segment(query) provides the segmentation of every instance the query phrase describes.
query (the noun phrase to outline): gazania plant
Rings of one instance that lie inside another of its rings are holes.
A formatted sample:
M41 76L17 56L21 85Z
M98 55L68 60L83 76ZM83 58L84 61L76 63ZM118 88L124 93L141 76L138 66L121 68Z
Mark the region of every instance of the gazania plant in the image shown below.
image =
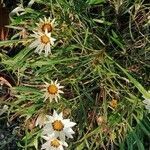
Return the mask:
M48 31L46 28L45 33L40 32L36 33L35 31L33 35L32 35L35 39L35 41L30 44L29 47L32 48L36 48L34 52L39 54L39 56L44 49L45 52L45 56L48 56L48 54L51 54L51 46L55 45L54 44L54 41L57 40L51 37L51 33L48 33Z
M43 96L44 96L44 101L48 99L49 99L51 103L53 100L54 99L57 103L59 98L60 100L60 94L63 93L64 93L61 89L65 86L60 86L60 83L57 83L57 79L56 81L52 81L52 79L50 84L46 82L45 81L44 89L41 90L45 92Z
M32 0L28 1L22 0L7 1L0 1L0 65L0 149L29 150L33 149L38 150L126 150L149 150L150 121L149 117L150 109L150 101L149 58L150 54L149 47L149 5L148 1L133 1L89 0ZM6 15L9 21L5 23ZM7 28L7 34L3 31Z
M49 16L48 18L44 17L44 19L40 19L42 18L38 19L41 21L38 23L36 23L38 27L38 30L42 32L45 32L47 29L47 32L52 32L54 30L55 24L55 19L51 20L51 19Z

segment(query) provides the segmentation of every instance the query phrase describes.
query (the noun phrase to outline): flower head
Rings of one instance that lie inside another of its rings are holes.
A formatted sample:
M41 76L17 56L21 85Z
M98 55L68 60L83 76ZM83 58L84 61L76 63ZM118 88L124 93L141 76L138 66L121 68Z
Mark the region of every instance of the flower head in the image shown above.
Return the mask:
M76 125L76 123L70 121L70 119L63 119L62 113L58 114L56 113L58 112L54 111L53 116L47 116L48 118L48 120L46 124L43 129L43 133L41 134L45 135L49 135L54 134L56 138L61 138L59 139L65 141L65 137L72 138L73 138L72 134L74 134L74 130L73 132L72 127Z
M118 104L117 100L113 99L109 102L109 103L112 108L116 108L117 106L117 102Z
M45 16L43 20L40 18L40 22L38 23L37 24L39 31L44 32L47 30L48 32L52 32L54 28L55 24L54 25L55 19L53 19L52 22L49 16L48 20Z
M34 34L32 36L37 39L28 46L31 48L36 48L35 51L37 53L40 55L43 50L45 50L45 56L48 56L49 53L51 53L51 46L55 45L54 44L54 41L57 40L51 37L51 33L48 33L46 29L45 33L39 32L34 32Z
M46 82L45 83L45 87L44 85L45 89L42 90L45 91L44 97L45 97L44 101L49 98L51 103L53 99L54 99L57 103L59 98L60 100L60 93L63 93L63 91L59 89L63 88L63 86L60 86L60 83L57 83L57 79L56 81L51 81L51 83L50 84Z
M45 123L47 119L46 115L43 113L39 114L39 115L36 120L35 125L36 126L38 126L38 124L40 128L45 125Z
M43 136L43 137L46 141L47 142L43 144L41 149L50 150L63 150L63 146L67 147L69 145L64 141L62 141L58 139L53 135L49 135L51 136Z

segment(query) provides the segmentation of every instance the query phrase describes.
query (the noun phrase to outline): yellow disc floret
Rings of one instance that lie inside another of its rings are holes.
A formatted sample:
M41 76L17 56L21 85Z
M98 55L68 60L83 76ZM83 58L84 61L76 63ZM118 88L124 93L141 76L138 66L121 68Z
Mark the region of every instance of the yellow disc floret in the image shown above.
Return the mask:
M51 94L55 94L59 91L58 90L57 86L53 84L54 85L49 85L48 89L48 93Z
M41 38L41 42L44 44L46 44L50 42L50 40L48 36L44 35L42 35Z
M64 127L64 123L63 125L62 121L58 120L55 120L52 124L53 129L57 131L62 131Z
M60 146L60 143L58 139L53 139L50 143L51 146L57 148Z
M44 33L45 31L46 30L49 32L53 31L52 30L52 25L50 23L47 23L43 24L41 28Z

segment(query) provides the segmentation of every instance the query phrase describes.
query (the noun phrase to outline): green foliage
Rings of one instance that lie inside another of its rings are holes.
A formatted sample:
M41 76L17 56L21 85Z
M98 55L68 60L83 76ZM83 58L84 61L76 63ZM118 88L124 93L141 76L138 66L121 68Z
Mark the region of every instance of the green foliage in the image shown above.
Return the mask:
M9 82L13 85L8 90L10 94L6 98L3 94L1 105L7 104L9 106L8 119L11 122L16 116L20 119L18 132L21 132L22 138L18 143L18 148L25 149L40 149L41 145L43 141L40 136L42 130L35 126L35 121L40 113L50 114L54 109L60 112L66 110L70 110L69 117L78 124L74 128L75 132L74 139L70 140L68 149L83 150L116 149L143 150L148 147L147 140L145 143L145 137L150 138L150 133L148 113L143 104L144 97L148 99L150 98L148 91L150 89L149 82L149 54L149 42L148 38L149 34L147 14L147 7L150 5L140 1L136 2L111 0L107 1L103 0L90 0L86 1L80 0L55 0L51 1L47 0L36 0L32 7L25 7L25 14L11 16L10 28L14 29L9 40L0 42L1 51L0 58L2 69L0 73L5 77L5 75L11 76ZM36 23L39 23L39 19L46 17L56 18L57 24L51 36L57 39L52 49L52 53L45 57L43 52L39 55L34 53L34 49L29 48L30 43L34 40L31 36L36 27ZM58 103L55 102L43 101L43 93L42 89L45 81L49 82L57 79L64 87L64 93ZM21 38L17 36L21 27L27 32L27 37ZM6 48L7 46L14 55L10 55Z
M88 0L87 3L92 4L90 5L95 4L100 4L105 2L105 0Z

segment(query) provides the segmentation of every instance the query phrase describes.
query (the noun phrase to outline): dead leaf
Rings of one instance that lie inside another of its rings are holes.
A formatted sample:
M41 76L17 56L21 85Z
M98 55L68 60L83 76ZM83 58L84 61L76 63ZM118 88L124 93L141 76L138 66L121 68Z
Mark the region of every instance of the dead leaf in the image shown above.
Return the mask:
M6 85L11 88L12 87L10 83L5 79L2 77L0 77L0 84L3 85L5 84Z

